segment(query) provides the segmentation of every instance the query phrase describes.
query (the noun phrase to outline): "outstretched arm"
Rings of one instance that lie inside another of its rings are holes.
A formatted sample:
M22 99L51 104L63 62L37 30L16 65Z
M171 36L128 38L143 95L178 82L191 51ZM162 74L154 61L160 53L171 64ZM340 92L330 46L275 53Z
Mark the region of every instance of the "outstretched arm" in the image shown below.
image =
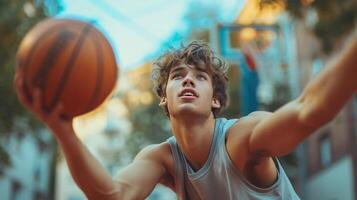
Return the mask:
M77 184L89 199L116 199L120 200L139 199L145 199L159 182L166 170L162 162L160 151L156 144L145 148L140 152L132 163L119 172L119 174L113 179L96 159L92 156L84 145L77 139L73 137L73 141L62 142L61 146L64 152L72 176Z
M140 152L132 163L122 170L119 173L114 180L96 159L92 155L83 144L79 141L77 137L71 137L71 139L59 140L60 143L73 178L77 184L89 199L116 199L120 200L133 199L143 199L149 195L160 180L166 170L161 158L162 153L157 145L153 145L146 148Z
M295 147L315 131L323 125L333 119L350 98L357 92L357 39L356 36L333 62L330 62L322 72L306 86L300 97L279 109L271 115L265 117L256 125L251 134L249 140L249 152L265 156L279 156L287 154L292 151Z
M130 165L124 170L120 174L116 181L109 175L105 169L86 148L76 135L73 129L72 123L72 119L65 120L60 118L61 110L61 105L57 105L55 109L50 113L45 113L42 109L41 104L41 92L35 89L34 101L30 103L24 95L23 89L23 75L20 70L15 79L15 85L18 96L21 102L41 120L51 131L62 149L72 176L77 184L89 199L118 199L122 200L129 199L143 199L149 194L165 172L165 170L159 148L155 146L144 149ZM147 173L149 169L151 173Z

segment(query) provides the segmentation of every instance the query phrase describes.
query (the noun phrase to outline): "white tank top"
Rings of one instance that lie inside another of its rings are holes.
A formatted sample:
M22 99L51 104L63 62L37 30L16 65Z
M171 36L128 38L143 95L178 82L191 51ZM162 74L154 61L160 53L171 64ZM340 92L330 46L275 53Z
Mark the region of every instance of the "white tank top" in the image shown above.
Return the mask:
M253 185L238 171L229 157L226 149L225 140L227 130L238 120L234 119L229 120L222 118L217 118L215 124L213 139L208 158L204 165L198 171L194 171L186 159L176 142L175 137L170 137L168 141L170 145L175 164L175 184L177 196L179 200L264 200L300 200L300 199L294 190L279 161L275 157L274 159L278 172L278 179L273 185L267 188L260 188Z

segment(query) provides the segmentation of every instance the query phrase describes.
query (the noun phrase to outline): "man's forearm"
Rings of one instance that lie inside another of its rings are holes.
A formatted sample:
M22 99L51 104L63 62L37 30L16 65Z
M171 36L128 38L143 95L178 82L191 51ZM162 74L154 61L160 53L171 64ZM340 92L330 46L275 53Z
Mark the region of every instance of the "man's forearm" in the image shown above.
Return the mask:
M69 168L73 178L77 184L82 190L86 195L90 199L101 196L103 197L106 196L108 197L114 195L118 189L116 184L108 173L105 169L95 158L83 144L76 135L72 131L72 133L61 134L57 134L57 140L61 147L67 162Z
M298 100L301 104L300 119L312 127L319 127L332 119L339 111L357 90L357 38L354 38L343 50L340 55L331 62L328 65L319 75L308 84Z

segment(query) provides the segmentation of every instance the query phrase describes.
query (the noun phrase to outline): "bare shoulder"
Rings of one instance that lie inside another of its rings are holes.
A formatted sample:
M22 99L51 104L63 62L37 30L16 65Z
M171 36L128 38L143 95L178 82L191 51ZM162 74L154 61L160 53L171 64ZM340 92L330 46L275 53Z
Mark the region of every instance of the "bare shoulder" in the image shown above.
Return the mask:
M143 159L145 160L147 159L161 162L165 162L166 158L171 156L171 151L168 142L162 142L164 143L156 144L152 144L147 146L139 152L135 158L135 160L139 159Z
M271 116L272 114L271 112L261 111L255 111L246 116L239 119L237 123L232 126L228 131L227 138L229 141L229 138L234 137L242 137L242 136L247 134L252 131L253 128L261 121Z
M272 115L272 113L263 111L257 111L251 113L248 115L239 119L236 124L235 124L228 130L226 140L226 146L227 152L234 162L238 168L242 169L249 159L250 154L249 151L249 139L252 132L258 123Z
M174 190L174 161L172 156L171 149L169 143L165 141L159 144L153 144L146 147L137 155L135 159L148 160L154 161L154 162L158 163L165 168L165 172L161 179L160 178L160 183Z
M251 113L245 118L252 120L261 120L271 116L273 114L272 112L262 111L256 111Z
M119 171L115 178L117 182L121 192L116 193L121 196L117 199L143 199L147 197L158 183L163 183L162 179L163 180L170 181L169 175L168 162L170 158L169 150L169 146L164 143L147 146L138 153L133 162ZM169 187L171 185L165 184Z

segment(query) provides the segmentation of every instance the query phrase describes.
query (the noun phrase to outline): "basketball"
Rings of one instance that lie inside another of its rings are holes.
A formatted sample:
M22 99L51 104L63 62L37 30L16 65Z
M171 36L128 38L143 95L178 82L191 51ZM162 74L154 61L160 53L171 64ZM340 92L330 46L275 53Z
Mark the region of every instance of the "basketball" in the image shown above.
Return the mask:
M93 110L103 103L110 95L115 87L118 74L118 67L112 47L106 37L95 27L91 23L69 19L60 19L50 18L42 21L33 27L25 36L21 42L16 55L16 71L23 70L24 78L24 88L25 96L31 102L33 99L33 88L39 88L42 93L42 104L44 111L50 112L59 102L63 105L63 111L62 115L65 117L74 117L84 114Z

